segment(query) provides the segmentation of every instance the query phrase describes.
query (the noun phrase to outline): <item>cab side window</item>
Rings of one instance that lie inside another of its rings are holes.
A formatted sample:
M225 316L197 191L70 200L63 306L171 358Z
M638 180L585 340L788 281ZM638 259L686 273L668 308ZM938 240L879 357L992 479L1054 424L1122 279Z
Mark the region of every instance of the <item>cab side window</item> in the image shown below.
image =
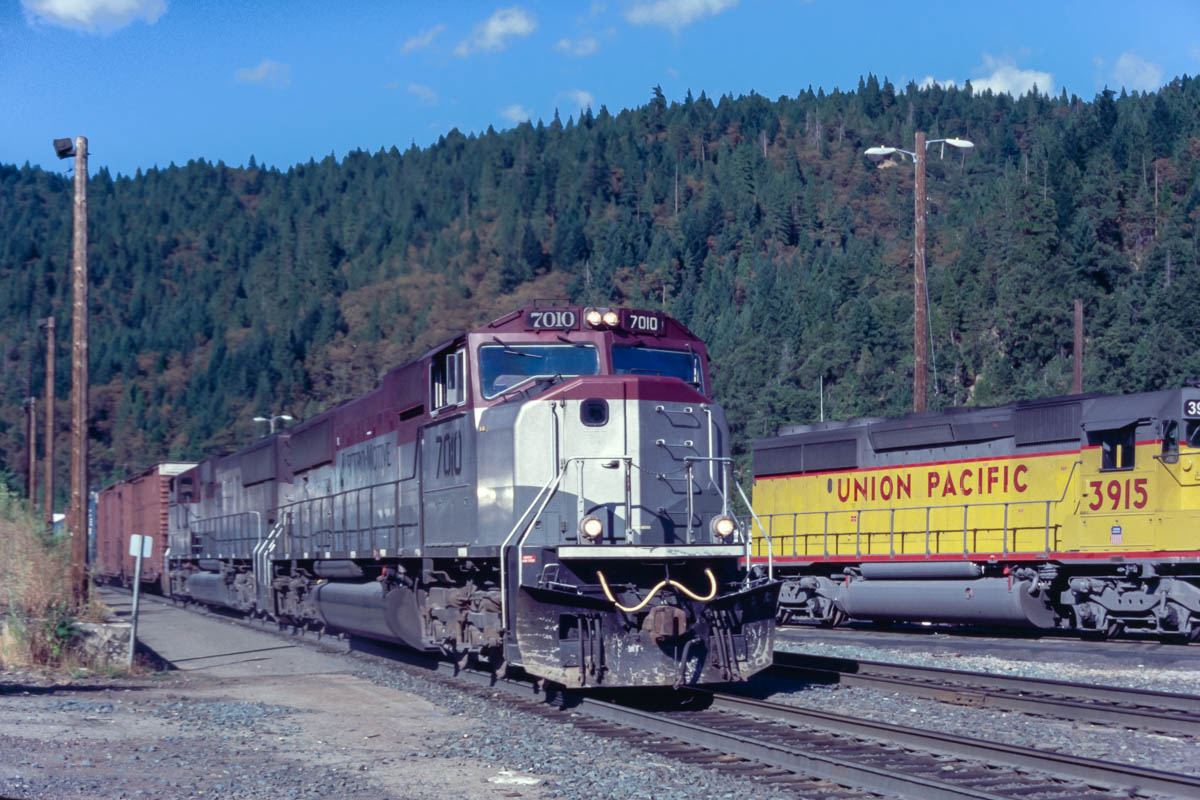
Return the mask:
M1097 431L1089 433L1090 444L1097 445L1101 448L1101 470L1128 470L1134 468L1135 450L1135 432L1136 426L1132 425L1120 429Z
M431 384L431 406L435 411L447 407L460 405L466 400L465 379L465 349L447 350L435 356L430 370Z
M1172 420L1162 421L1162 459L1164 463L1177 463L1179 454L1179 425L1178 421Z

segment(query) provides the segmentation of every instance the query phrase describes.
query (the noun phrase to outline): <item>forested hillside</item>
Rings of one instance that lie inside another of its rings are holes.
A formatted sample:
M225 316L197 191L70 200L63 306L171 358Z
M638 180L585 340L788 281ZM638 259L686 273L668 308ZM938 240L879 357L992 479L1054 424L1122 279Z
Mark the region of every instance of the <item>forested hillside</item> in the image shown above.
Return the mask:
M911 407L913 170L907 161L877 165L863 157L863 148L882 143L911 149L914 132L970 138L978 147L968 155L931 148L928 173L931 405L986 404L1070 390L1072 298L1084 298L1086 318L1085 390L1132 391L1175 385L1200 374L1194 299L1200 295L1196 231L1200 218L1200 79L1179 78L1155 94L1011 98L959 88L898 89L871 76L854 92L805 92L773 101L758 95L668 101L656 88L644 107L467 136L452 130L430 148L353 153L287 169L233 168L200 160L129 176L97 175L90 184L92 475L96 483L158 460L188 458L248 443L258 432L251 416L285 410L302 417L372 387L379 373L448 335L538 297L664 308L711 342L718 398L728 409L740 449L780 424L815 419L823 378L826 417L901 414ZM67 430L70 316L70 182L40 169L0 164L0 350L3 354L0 462L21 475L23 396L42 393L44 373L37 319L54 313L59 325L58 422ZM66 490L65 435L57 483Z

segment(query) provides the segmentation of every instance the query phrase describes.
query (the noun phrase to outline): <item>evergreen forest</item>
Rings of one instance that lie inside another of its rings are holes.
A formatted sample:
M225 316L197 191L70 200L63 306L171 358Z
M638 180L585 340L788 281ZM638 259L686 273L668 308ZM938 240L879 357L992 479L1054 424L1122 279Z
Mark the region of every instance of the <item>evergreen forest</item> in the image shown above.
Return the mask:
M912 408L913 168L907 159L873 162L862 151L880 144L912 149L915 133L973 140L971 153L934 146L927 152L930 407L992 404L1071 391L1073 300L1081 297L1085 311L1084 391L1129 392L1175 386L1200 375L1197 321L1187 309L1200 292L1200 78L1180 77L1153 93L1010 97L961 87L898 87L871 74L853 91L805 91L773 100L757 95L668 99L654 86L644 106L467 135L452 129L429 147L351 153L285 169L195 161L123 176L101 170L90 181L91 476L95 488L162 459L192 459L245 446L264 431L251 417L283 411L302 418L372 388L380 373L463 329L538 299L665 309L706 340L713 355L716 397L728 411L738 452L787 423L841 417L900 415ZM69 396L71 181L65 174L0 163L0 461L14 485L24 478L24 397L42 395L45 377L40 317L57 318L58 486L66 496Z

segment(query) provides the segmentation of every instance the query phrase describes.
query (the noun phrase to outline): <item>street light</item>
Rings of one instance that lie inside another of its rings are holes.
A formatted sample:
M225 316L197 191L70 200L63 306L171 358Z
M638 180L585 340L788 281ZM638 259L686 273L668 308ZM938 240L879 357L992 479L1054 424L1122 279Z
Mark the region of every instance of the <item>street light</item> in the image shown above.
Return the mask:
M926 141L924 132L918 131L915 136L914 152L883 145L869 148L863 153L873 161L878 161L898 153L910 157L914 164L914 215L915 219L914 242L914 391L913 395L914 411L919 413L926 411L926 346L925 231L926 204L925 189L925 161L924 154L930 145L941 144L943 156L946 145L966 151L974 148L974 142L959 138L945 138Z
M257 416L253 418L253 421L258 422L264 422L269 423L269 435L274 435L276 428L276 422L281 420L288 422L292 421L295 418L285 413L270 416L270 417Z

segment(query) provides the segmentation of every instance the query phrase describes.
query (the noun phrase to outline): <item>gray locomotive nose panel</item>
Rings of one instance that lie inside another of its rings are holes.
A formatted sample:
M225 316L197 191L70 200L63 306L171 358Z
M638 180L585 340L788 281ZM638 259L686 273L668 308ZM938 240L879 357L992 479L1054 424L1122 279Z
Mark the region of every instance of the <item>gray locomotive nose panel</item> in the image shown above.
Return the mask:
M726 425L720 409L703 403L603 397L600 385L590 379L562 397L501 405L486 410L480 417L478 440L479 465L478 506L480 529L507 532L543 489L562 473L555 495L539 517L526 543L545 546L580 543L579 523L586 517L597 517L605 527L598 546L616 543L654 545L712 542L708 522L727 508L727 472L720 460L726 448ZM594 410L598 398L605 400L607 420L597 425ZM588 386L596 387L595 397L589 395Z

